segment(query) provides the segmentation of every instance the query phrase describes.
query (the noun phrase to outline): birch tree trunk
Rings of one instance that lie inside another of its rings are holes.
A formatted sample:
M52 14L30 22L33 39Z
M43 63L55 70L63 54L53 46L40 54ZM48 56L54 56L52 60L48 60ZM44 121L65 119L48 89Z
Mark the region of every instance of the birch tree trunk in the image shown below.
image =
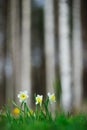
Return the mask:
M7 34L8 38L7 40L7 44L9 47L10 54L12 62L13 72L11 79L11 80L10 84L8 81L7 83L6 96L7 97L17 100L17 94L20 87L20 35L19 31L20 33L19 26L19 18L20 20L19 15L19 1L17 0L13 1L15 0L11 0L9 1L10 7L10 9L8 15L10 15L9 20L8 18L8 22L11 22L10 23L10 26L9 24L9 23L8 23L7 28L7 33L11 33L10 34L10 38L8 34ZM8 25L11 27L8 28Z
M59 5L58 3L59 11L59 24L58 22L59 26L58 28L59 30L59 51L60 67L60 71L61 87L62 91L61 100L62 106L65 112L66 110L66 112L69 111L71 108L71 81L72 83L71 78L71 64L70 57L71 59L70 46L70 40L69 35L70 31L69 22L69 7L66 1L67 0L59 0Z
M53 9L54 5L53 7L54 0L45 0L44 11L44 22L45 26L44 24L45 28L45 49L46 65L46 89L47 93L49 92L53 93L54 91L53 82L54 84L55 78L55 46L54 31L54 11Z
M31 96L32 98L31 93L32 93L31 90L31 29L30 31L31 27L30 29L31 25L31 4L30 0L22 0L22 52L21 57L22 55L21 60L22 60L21 63L22 67L21 65L21 86L22 90L27 90L29 93L29 103L31 106Z
M73 77L74 87L73 85L74 94L73 98L74 106L76 109L80 109L81 104L82 100L82 71L83 67L82 62L82 43L81 28L81 11L80 13L81 7L80 7L81 5L80 0L73 0L73 45L72 43L73 47Z

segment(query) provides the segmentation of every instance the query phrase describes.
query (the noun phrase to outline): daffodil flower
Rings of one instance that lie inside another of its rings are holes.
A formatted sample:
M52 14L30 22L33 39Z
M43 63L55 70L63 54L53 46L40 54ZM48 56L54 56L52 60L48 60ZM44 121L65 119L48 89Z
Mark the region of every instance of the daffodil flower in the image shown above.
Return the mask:
M36 101L36 105L39 104L40 104L40 107L42 105L43 95L37 95L35 99Z
M14 115L19 115L20 111L18 108L14 108L12 112Z
M54 93L52 94L48 93L48 97L51 104L53 103L51 102L56 102L55 98L55 94Z
M19 101L22 102L27 102L27 100L29 96L28 97L28 92L26 91L20 91L18 95Z

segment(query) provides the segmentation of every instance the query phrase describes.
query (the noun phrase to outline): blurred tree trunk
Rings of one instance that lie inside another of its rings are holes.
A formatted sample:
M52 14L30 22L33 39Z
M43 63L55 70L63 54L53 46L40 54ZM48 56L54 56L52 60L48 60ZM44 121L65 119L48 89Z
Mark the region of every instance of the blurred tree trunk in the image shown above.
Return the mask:
M11 31L10 33L11 28L10 23L11 23L10 16L10 0L9 0L7 4L7 17L6 32L6 63L5 67L6 77L6 103L7 103L9 98L12 99L14 99L14 90L13 86L14 82L13 84L13 77L12 72L13 71L9 70L9 66L11 69L12 65L13 64L10 64L12 61L11 55L12 57L11 52L11 47L10 49L11 40L11 36L10 35ZM9 60L8 60L9 58L11 62L9 64ZM8 72L11 71L10 73Z
M10 4L10 10L8 10L8 15L7 30L7 37L8 35L7 44L8 48L10 52L10 57L12 61L12 71L13 69L12 73L13 71L10 81L11 82L7 81L6 95L6 99L7 97L10 98L17 100L17 95L18 91L20 88L20 37L19 33L20 35L19 30L20 32L19 27L20 27L19 24L19 18L20 20L19 13L19 0L10 0L8 4ZM10 37L9 34L9 32L10 33ZM9 23L10 21L10 25ZM9 31L10 29L10 32Z
M5 78L4 72L5 67L4 69L4 67L5 63L4 65L5 57L5 12L4 14L5 10L5 5L4 7L5 1L1 1L3 2L0 2L0 106L2 106L5 102L5 83L4 79L5 81L4 76Z
M29 93L29 97L30 101L29 99L29 103L31 106L31 100L32 96L31 93L32 95L31 88L32 88L31 85L31 27L30 29L31 25L31 4L30 0L22 0L22 50L21 57L22 55L21 60L22 60L21 63L21 86L22 90L27 90Z
M73 97L74 106L76 109L80 109L82 98L82 71L83 67L82 62L82 42L81 27L81 14L80 10L81 12L81 7L80 7L81 5L80 0L73 0L73 45L72 43L73 47L73 79L74 87L73 85L74 89L73 87L74 91L74 97L73 95L74 99Z
M45 33L44 31L45 35L45 49L46 65L46 89L47 93L49 92L53 93L54 92L54 88L53 84L55 80L55 44L54 29L54 11L53 7L54 9L54 3L53 5L54 1L53 3L54 0L45 0L44 13L44 19Z
M71 81L72 83L71 78L71 63L70 58L71 60L70 45L70 39L69 35L70 31L69 18L69 6L67 2L65 1L67 0L59 0L58 6L59 8L58 12L59 14L59 28L58 26L59 32L59 51L60 67L60 71L61 87L62 91L61 100L62 106L65 112L66 110L66 112L69 111L71 108Z

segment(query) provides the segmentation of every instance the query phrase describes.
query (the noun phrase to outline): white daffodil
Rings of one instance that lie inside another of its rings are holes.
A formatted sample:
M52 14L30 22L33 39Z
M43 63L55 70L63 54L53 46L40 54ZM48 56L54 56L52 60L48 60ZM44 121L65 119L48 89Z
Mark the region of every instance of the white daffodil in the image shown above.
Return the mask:
M52 94L48 93L48 96L50 103L55 102L56 102L55 98L55 94L54 93Z
M22 102L27 102L27 100L29 96L28 97L28 92L26 91L20 91L18 95L19 101Z
M42 105L43 95L37 95L35 99L36 101L36 105L39 104L40 104L40 107Z

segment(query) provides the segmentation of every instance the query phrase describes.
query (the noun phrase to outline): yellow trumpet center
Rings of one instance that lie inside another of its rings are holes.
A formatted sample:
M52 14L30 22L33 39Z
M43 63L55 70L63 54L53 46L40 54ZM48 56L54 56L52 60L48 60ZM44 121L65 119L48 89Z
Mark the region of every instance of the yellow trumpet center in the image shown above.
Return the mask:
M55 95L54 94L50 96L50 100L55 101Z
M40 103L42 102L42 98L38 97L37 96L36 100L39 104Z
M26 97L26 95L25 94L21 94L20 97L21 99L25 99Z

